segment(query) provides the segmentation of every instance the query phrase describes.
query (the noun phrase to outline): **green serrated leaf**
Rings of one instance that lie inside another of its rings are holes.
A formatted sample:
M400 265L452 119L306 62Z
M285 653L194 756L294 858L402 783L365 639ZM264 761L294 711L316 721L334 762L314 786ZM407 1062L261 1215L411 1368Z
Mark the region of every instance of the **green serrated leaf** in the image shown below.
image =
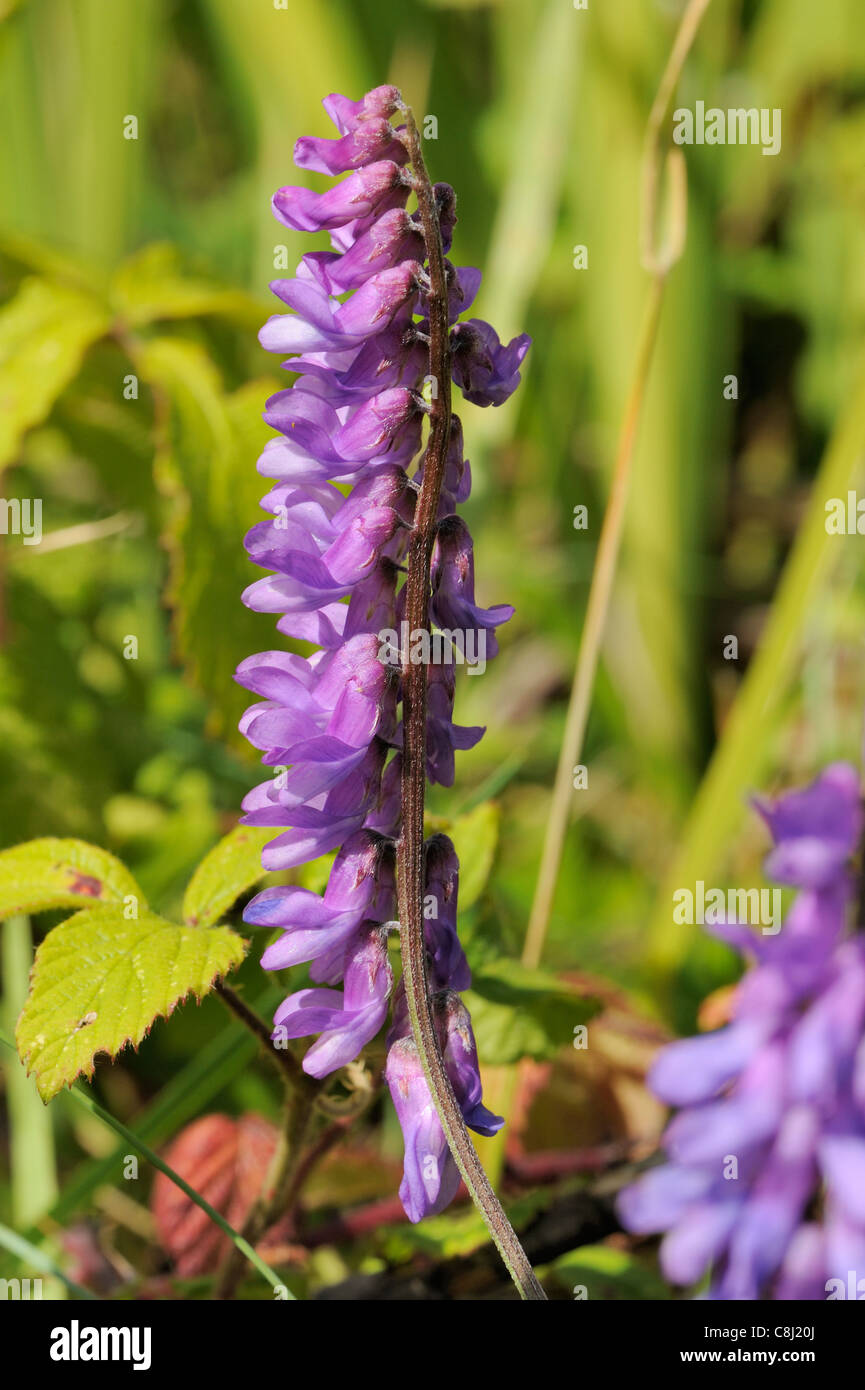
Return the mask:
M466 992L465 1001L470 1011L481 1062L499 1065L515 1063L525 1057L542 1060L551 1058L573 1038L575 1026L585 1023L599 1010L598 1001L582 995L552 974L542 970L526 968L514 960L492 961L473 972L472 989Z
M137 1047L158 1016L169 1016L177 1004L191 992L201 998L223 974L240 964L246 948L242 938L225 926L205 932L174 924L148 911L128 921L121 906L105 905L83 910L49 933L37 950L29 995L15 1031L19 1054L36 1081L42 1100L47 1101L82 1073L92 1076L95 1055L103 1051L113 1058L127 1043Z
M47 837L15 846L0 853L0 920L18 912L33 912L60 907L82 907L95 901L123 903L126 898L135 898L140 910L147 902L135 879L121 862L106 851L81 840Z
M252 327L260 321L262 308L251 296L211 281L184 275L176 249L168 243L157 243L146 247L121 265L113 279L111 289L112 301L123 320L130 325L137 326L159 320L218 314Z
M184 921L191 926L212 926L231 907L244 892L258 882L265 874L261 861L261 850L273 836L273 829L238 825L208 853L196 869L185 893L182 909Z
M88 348L104 335L110 325L110 314L96 296L60 283L34 278L25 281L14 298L0 312L0 467L14 459L22 434L47 416L56 400L77 371Z

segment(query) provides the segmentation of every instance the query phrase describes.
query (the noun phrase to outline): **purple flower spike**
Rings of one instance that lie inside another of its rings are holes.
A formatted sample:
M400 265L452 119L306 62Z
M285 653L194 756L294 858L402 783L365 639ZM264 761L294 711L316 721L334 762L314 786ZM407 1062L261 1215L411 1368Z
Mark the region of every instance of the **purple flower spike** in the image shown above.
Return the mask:
M386 939L397 909L394 846L401 832L404 676L398 633L405 613L405 572L425 463L422 446L430 364L430 261L421 212L407 209L418 175L408 170L410 141L397 88L381 85L356 101L334 93L323 101L338 138L301 137L294 160L301 169L344 177L322 194L297 185L279 189L272 200L276 219L295 230L330 233L331 250L308 250L293 275L271 284L283 307L260 330L264 348L285 355L295 383L269 399L264 417L276 432L258 459L258 470L271 483L261 505L269 516L252 527L245 542L250 559L269 573L249 586L242 599L252 610L278 615L277 631L316 648L309 656L273 649L242 661L235 678L256 696L240 727L272 773L243 799L245 824L275 827L261 858L265 869L285 870L337 851L323 896L297 886L269 887L248 903L246 921L281 933L261 957L264 969L283 970L308 962L314 986L289 996L275 1014L275 1038L316 1037L303 1062L307 1073L322 1078L355 1059L385 1023L392 986ZM485 731L454 723L455 661L479 675L496 650L494 630L512 615L509 605L482 608L475 603L473 540L454 510L468 498L472 480L459 419L452 415L431 571L430 619L439 648L420 658L427 667L426 773L431 781L452 785L456 751L474 747ZM469 967L457 931L458 860L448 838L434 835L425 846L425 940L442 1056L467 1124L483 1135L494 1134L501 1124L482 1104L477 1052L467 1011L455 992L470 985ZM404 990L399 982L388 1041L387 1077L407 1142L401 1198L412 1221L448 1205L460 1183L410 1034ZM480 320L459 321L479 292L480 271L444 263L453 380L479 405L501 404L515 388L529 341L524 335L503 346L492 328ZM438 182L431 190L444 253L451 251L457 199L450 185Z
M779 934L766 936L732 923L712 930L756 963L737 987L732 1023L722 1030L671 1044L659 1054L649 1075L650 1086L661 1099L681 1107L663 1137L670 1162L651 1171L621 1193L618 1210L627 1228L640 1233L665 1231L660 1260L667 1278L680 1285L695 1284L711 1265L710 1299L825 1299L847 1284L848 1273L865 1265L865 937L848 922L856 888L848 862L859 847L863 824L859 776L850 765L836 763L807 788L758 805L776 843L765 864L768 874L801 889Z

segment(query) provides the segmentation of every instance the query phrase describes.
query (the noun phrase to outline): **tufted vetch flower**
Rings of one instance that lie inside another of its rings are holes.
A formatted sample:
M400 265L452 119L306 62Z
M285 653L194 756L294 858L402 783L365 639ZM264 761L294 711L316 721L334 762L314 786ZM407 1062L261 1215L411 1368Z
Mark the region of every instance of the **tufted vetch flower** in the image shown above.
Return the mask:
M851 1271L865 1277L865 938L852 910L858 887L850 862L862 843L863 813L858 774L852 766L835 763L806 788L757 805L774 839L766 873L799 891L778 935L762 935L739 923L725 922L710 929L753 962L736 989L731 1022L721 1030L671 1044L658 1055L648 1079L658 1097L678 1109L663 1138L668 1162L648 1172L619 1196L619 1211L627 1228L638 1233L665 1232L660 1259L667 1279L688 1286L709 1275L709 1299L824 1299L846 1284Z
M389 652L380 635L401 628L406 562L424 470L425 384L430 373L430 259L422 217L408 205L416 189L401 97L395 88L383 85L356 101L334 94L323 103L337 130L336 138L303 137L294 147L297 167L342 179L321 193L294 184L278 190L272 201L276 219L297 231L330 233L331 250L309 249L292 275L270 285L283 307L265 323L259 339L266 349L284 355L295 380L268 400L264 418L275 431L257 465L271 485L261 504L269 517L251 528L246 541L249 558L268 572L242 595L248 607L276 616L280 635L315 649L266 651L241 663L236 678L257 697L240 726L273 774L244 799L245 822L277 831L262 855L266 869L286 869L337 852L323 896L297 886L268 887L247 906L246 921L281 933L261 958L265 969L281 970L308 963L314 985L290 995L275 1013L275 1038L315 1037L303 1066L319 1079L352 1061L379 1032L392 1008L386 1076L407 1141L402 1200L412 1221L447 1205L459 1181L410 1031L402 982L395 983L387 946L396 913L395 850L401 827L400 780L405 741L402 719L404 653ZM426 919L424 940L442 1057L466 1124L482 1134L494 1134L501 1124L482 1104L477 1051L467 1011L458 996L471 981L457 923L459 865L451 840L435 834L425 846ZM454 509L468 498L472 482L458 416L452 416L429 575L429 617L436 627L468 633L490 658L496 651L495 632L513 613L506 603L483 609L475 600L473 539ZM476 318L460 322L477 295L481 272L445 261L441 309L449 321L453 381L470 402L500 405L517 387L529 341L525 334L503 345L492 327ZM473 747L484 731L454 724L455 670L444 657L427 668L426 774L431 781L452 784L455 751ZM431 193L443 251L450 252L457 201L449 184L437 183Z

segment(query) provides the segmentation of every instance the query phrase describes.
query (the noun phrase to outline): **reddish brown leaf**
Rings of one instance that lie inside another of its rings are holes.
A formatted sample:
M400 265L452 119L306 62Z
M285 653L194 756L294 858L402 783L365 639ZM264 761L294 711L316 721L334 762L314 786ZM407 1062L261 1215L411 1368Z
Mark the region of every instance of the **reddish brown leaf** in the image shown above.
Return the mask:
M180 1132L164 1155L167 1163L228 1220L235 1229L241 1228L265 1182L278 1139L277 1128L257 1114L247 1114L239 1119L216 1113L197 1120ZM152 1190L151 1205L160 1241L170 1256L178 1277L189 1278L215 1272L225 1254L229 1241L202 1211L169 1178L158 1172Z

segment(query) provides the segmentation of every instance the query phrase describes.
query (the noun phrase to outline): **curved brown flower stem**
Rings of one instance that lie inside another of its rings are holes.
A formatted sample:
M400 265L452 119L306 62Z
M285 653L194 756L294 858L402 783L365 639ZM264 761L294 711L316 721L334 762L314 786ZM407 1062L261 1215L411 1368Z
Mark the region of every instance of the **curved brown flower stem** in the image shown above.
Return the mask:
M402 673L403 726L402 829L398 850L401 949L404 981L412 1032L443 1130L460 1173L523 1299L545 1300L546 1296L495 1194L473 1146L443 1063L435 1026L427 978L423 912L427 670L424 663L411 661L406 651ZM418 131L412 113L405 107L406 137L428 262L429 369L433 382L428 439L413 528L408 544L405 615L409 633L429 628L429 572L451 427L451 371L447 288L443 248L434 191L424 163Z

